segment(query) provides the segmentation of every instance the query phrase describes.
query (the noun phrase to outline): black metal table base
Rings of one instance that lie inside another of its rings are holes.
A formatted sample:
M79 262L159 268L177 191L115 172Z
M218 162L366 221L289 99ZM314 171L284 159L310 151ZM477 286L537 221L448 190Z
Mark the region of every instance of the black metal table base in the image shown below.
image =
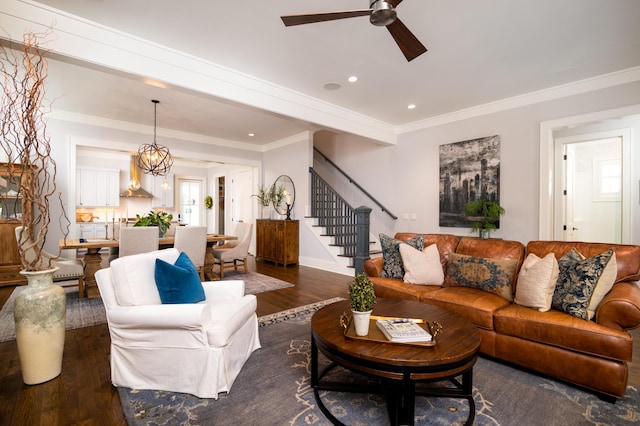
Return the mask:
M472 425L475 418L475 405L472 393L472 367L463 373L461 382L454 377L442 378L435 380L414 380L410 378L409 374L405 374L402 380L389 379L377 377L379 384L353 384L325 381L321 381L331 370L340 364L333 362L319 373L318 359L319 354L315 339L311 338L311 383L318 406L324 415L335 425L344 426L330 411L324 404L320 395L320 391L327 391L386 395L387 409L391 425L414 425L415 407L415 396L456 398L467 399L469 406L469 413L465 425ZM454 386L453 387L431 388L416 387L416 384L428 382L444 381L449 380ZM344 367L359 374L360 372Z

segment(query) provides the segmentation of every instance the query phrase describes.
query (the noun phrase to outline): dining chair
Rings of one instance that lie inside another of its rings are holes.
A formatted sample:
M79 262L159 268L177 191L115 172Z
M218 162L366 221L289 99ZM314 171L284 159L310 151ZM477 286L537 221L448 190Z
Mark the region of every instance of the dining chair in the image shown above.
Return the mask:
M204 226L177 226L175 232L174 247L181 252L185 252L199 272L201 281L205 281L205 273L204 268L207 243L207 228Z
M239 222L236 226L234 233L238 240L231 240L220 246L213 247L214 265L220 264L220 279L224 278L224 268L233 266L236 272L238 269L238 262L242 262L244 269L244 273L247 273L247 257L252 235L252 223Z
M159 246L159 231L158 227L152 226L146 227L121 227L120 230L119 248L118 257L121 257L158 250Z
M56 257L42 249L41 254L44 263L51 260L51 266L59 268L53 275L54 282L65 281L77 279L78 283L79 298L85 297L86 288L85 287L84 277L85 265L83 259L67 259ZM19 226L15 228L16 242L22 241L26 242L30 240L27 232L23 232L24 227ZM25 257L32 260L35 256L34 248L25 250ZM75 286L75 283L71 285L62 285L65 287ZM22 247L28 247L24 245Z

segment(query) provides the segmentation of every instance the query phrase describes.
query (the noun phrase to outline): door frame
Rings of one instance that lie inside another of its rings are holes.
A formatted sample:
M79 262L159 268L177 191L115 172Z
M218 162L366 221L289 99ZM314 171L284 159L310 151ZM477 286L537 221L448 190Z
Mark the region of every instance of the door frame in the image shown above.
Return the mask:
M554 199L555 172L554 167L555 142L554 131L569 127L584 126L605 120L640 114L640 104L631 106L570 117L540 122L540 129L539 204L539 224L538 239L543 240L553 240L554 232L554 214L555 210ZM623 139L623 175L627 174L630 178L631 171L630 144L630 132L627 127L628 136ZM623 222L626 215L630 224L630 210L632 201L630 180L626 185L623 179ZM623 232L622 242L628 244L631 240L632 231L630 226Z

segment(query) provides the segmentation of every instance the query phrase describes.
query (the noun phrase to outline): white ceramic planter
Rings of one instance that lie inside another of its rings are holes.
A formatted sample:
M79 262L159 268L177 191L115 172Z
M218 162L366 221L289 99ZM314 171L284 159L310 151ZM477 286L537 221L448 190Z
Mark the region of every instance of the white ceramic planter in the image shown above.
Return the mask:
M370 316L372 311L364 312L352 311L355 330L357 336L364 336L368 335L370 322Z
M51 270L31 272L21 271L27 278L28 286L17 295L14 306L14 317L16 332L16 337L22 373L24 383L28 385L43 383L56 377L61 374L66 324L66 294L62 287L53 283L53 274L57 268Z

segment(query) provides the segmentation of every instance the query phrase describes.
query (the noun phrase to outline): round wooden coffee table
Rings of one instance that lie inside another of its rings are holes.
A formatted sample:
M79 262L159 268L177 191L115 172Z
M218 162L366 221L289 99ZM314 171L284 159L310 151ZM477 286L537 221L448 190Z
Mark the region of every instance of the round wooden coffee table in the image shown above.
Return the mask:
M427 304L417 302L378 298L372 315L406 318L420 318L429 322L436 321L442 325L442 331L437 336L435 345L430 347L355 339L346 337L344 328L339 324L342 313L351 313L348 301L331 304L317 311L312 317L311 356L311 382L317 403L322 411L333 424L342 425L324 405L319 395L319 390L386 394L389 417L392 425L414 425L415 396L453 397L468 399L469 413L467 424L472 424L475 416L475 406L472 395L472 369L477 359L481 338L475 326L467 320L452 312ZM355 386L344 383L323 382L324 375L337 365L376 379L380 386ZM415 387L422 382L431 382L449 380L453 387ZM318 371L318 350L332 362L322 373ZM462 375L462 382L455 378ZM376 327L372 320L371 327Z

